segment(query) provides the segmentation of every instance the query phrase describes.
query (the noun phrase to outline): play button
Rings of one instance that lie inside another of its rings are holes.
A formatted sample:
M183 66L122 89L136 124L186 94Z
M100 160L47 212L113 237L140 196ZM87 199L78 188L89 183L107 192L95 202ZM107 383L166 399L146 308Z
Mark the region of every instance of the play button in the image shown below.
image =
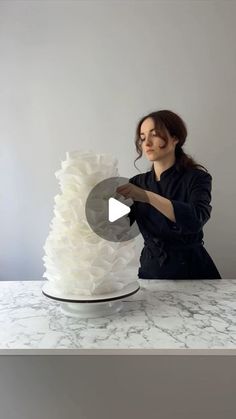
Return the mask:
M130 208L126 205L113 198L109 198L109 201L108 218L110 222L113 222L117 220L130 212Z
M106 240L116 242L120 242L134 239L140 232L137 224L134 220L131 225L131 219L135 220L135 206L132 199L126 199L115 190L122 185L129 182L129 179L124 177L111 177L100 182L93 187L88 196L86 202L85 210L87 222L94 233Z

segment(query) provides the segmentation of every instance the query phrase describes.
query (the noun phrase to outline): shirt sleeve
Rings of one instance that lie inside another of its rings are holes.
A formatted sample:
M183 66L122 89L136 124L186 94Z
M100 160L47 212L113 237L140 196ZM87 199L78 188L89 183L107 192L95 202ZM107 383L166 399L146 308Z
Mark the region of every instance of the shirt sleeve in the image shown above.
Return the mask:
M200 173L195 176L190 183L189 188L189 197L188 202L182 202L177 200L171 199L170 200L172 203L175 215L176 221L175 223L171 221L172 229L174 228L176 231L185 234L198 233L209 219L211 214L212 208L210 204L211 200L212 177L209 173L201 171L200 169Z
M127 216L129 217L130 221L130 226L136 221L135 210L135 204L133 203L130 208L130 211Z
M133 203L130 208L130 211L127 216L129 217L130 221L130 226L136 221L135 210L135 203ZM129 182L133 184L136 184L136 180L135 182L136 176L133 176L133 177L129 179Z

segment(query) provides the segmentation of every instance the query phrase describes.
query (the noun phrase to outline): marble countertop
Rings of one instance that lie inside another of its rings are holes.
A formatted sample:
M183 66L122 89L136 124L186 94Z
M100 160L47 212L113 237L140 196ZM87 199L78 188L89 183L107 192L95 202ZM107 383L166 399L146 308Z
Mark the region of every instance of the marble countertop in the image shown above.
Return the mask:
M197 354L199 349L205 353L212 353L214 349L221 353L236 353L236 279L220 280L139 280L140 291L124 300L124 307L122 311L106 318L80 319L69 317L62 313L60 309L60 302L48 298L42 294L42 287L45 281L0 281L0 354L74 354L99 353L104 354L125 352L130 354L137 353L186 353L187 350Z

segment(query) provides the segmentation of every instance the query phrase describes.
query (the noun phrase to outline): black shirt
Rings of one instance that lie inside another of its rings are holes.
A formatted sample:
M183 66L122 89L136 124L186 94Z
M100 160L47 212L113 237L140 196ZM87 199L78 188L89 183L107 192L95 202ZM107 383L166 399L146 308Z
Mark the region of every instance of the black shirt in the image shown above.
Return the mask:
M170 200L174 209L176 222L172 221L149 203L134 201L129 214L130 224L136 221L144 240L144 246L140 259L139 277L148 278L210 278L220 278L220 275L212 259L203 246L203 226L210 218L212 209L211 203L212 176L207 172L201 169L195 168L186 169L178 167L176 163L160 174L160 181L156 180L154 167L148 172L136 175L129 179L130 182L144 189L158 194Z

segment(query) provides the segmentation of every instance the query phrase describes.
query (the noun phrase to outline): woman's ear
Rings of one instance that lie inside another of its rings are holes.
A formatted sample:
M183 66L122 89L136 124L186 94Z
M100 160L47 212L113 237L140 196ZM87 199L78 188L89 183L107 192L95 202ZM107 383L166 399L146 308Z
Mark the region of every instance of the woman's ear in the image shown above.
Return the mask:
M179 139L175 136L171 137L173 138L174 145L175 144L179 143Z

